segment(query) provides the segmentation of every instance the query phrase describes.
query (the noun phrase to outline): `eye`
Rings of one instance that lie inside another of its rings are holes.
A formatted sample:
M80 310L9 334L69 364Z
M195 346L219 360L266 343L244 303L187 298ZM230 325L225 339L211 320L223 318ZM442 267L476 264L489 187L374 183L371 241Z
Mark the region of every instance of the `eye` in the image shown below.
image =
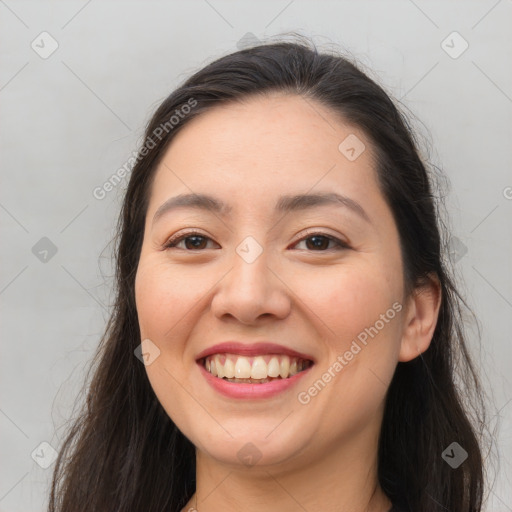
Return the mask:
M308 249L312 249L316 252L324 252L333 249L328 247L331 242L335 244L334 250L341 250L350 248L348 244L331 235L319 232L309 233L308 232L307 236L302 238L296 245L305 242ZM308 244L307 240L311 240L312 241Z
M191 232L183 234L170 238L164 245L164 249L175 248L179 248L187 250L200 250L205 248L205 240L212 240L212 239L200 233L196 232ZM177 247L181 242L185 242L185 247Z
M349 245L334 236L319 232L309 233L295 244L295 246L305 241L307 249L311 249L317 252L324 252L327 250L339 250L348 249ZM164 249L177 248L188 250L200 250L205 249L208 241L213 241L210 237L204 235L198 232L190 232L170 238L164 245ZM186 246L178 247L183 241ZM306 242L311 239L311 244ZM332 243L335 247L328 246Z

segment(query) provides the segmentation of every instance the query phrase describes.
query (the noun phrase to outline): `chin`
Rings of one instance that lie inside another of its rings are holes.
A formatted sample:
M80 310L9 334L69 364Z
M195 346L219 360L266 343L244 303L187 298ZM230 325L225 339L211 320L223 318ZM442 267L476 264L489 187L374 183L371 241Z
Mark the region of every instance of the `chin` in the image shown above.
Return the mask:
M213 459L226 465L251 468L256 467L273 466L286 463L301 453L311 443L311 439L306 436L302 427L300 436L295 432L278 431L279 427L273 432L265 424L265 428L242 428L243 424L238 421L238 427L227 428L233 438L223 430L221 435L218 428L214 430L218 435L212 434L211 429L207 432L198 432L188 438L197 448ZM275 421L275 425L279 424L282 418Z

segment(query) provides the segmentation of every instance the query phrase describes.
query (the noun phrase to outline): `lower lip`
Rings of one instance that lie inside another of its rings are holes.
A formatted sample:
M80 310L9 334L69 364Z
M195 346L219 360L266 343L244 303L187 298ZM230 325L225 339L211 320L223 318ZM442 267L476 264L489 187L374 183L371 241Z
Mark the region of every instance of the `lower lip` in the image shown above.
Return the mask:
M206 370L202 364L198 362L200 370L207 381L214 389L223 395L232 398L247 399L258 398L268 398L283 392L291 387L299 381L312 367L312 366L286 379L276 379L269 382L260 384L242 383L233 383L221 378L216 377Z

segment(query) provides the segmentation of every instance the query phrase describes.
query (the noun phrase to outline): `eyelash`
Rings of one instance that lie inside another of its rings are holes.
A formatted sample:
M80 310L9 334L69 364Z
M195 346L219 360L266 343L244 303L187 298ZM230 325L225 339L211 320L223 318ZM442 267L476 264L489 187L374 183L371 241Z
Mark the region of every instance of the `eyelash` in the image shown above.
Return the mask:
M336 243L337 248L334 248L316 251L310 250L307 252L328 252L334 250L345 250L351 248L348 244L333 236L322 232L312 231L314 232L308 232L306 235L296 242L296 244L313 237L323 237L328 239L328 240ZM205 239L212 240L211 238L198 232L192 231L193 232L184 233L180 235L172 237L164 244L163 249L169 249L176 248L176 245L189 237L198 236ZM201 251L205 249L183 249L188 252Z

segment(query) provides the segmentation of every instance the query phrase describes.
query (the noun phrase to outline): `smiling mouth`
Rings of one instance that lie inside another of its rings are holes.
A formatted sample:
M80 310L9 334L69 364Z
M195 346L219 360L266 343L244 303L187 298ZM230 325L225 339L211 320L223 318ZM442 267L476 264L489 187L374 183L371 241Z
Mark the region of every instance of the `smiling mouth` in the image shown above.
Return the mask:
M215 377L234 383L241 383L262 384L275 380L286 379L308 369L313 365L313 361L301 358L286 355L276 354L269 354L250 357L228 353L221 353L208 356L199 361L208 372Z

